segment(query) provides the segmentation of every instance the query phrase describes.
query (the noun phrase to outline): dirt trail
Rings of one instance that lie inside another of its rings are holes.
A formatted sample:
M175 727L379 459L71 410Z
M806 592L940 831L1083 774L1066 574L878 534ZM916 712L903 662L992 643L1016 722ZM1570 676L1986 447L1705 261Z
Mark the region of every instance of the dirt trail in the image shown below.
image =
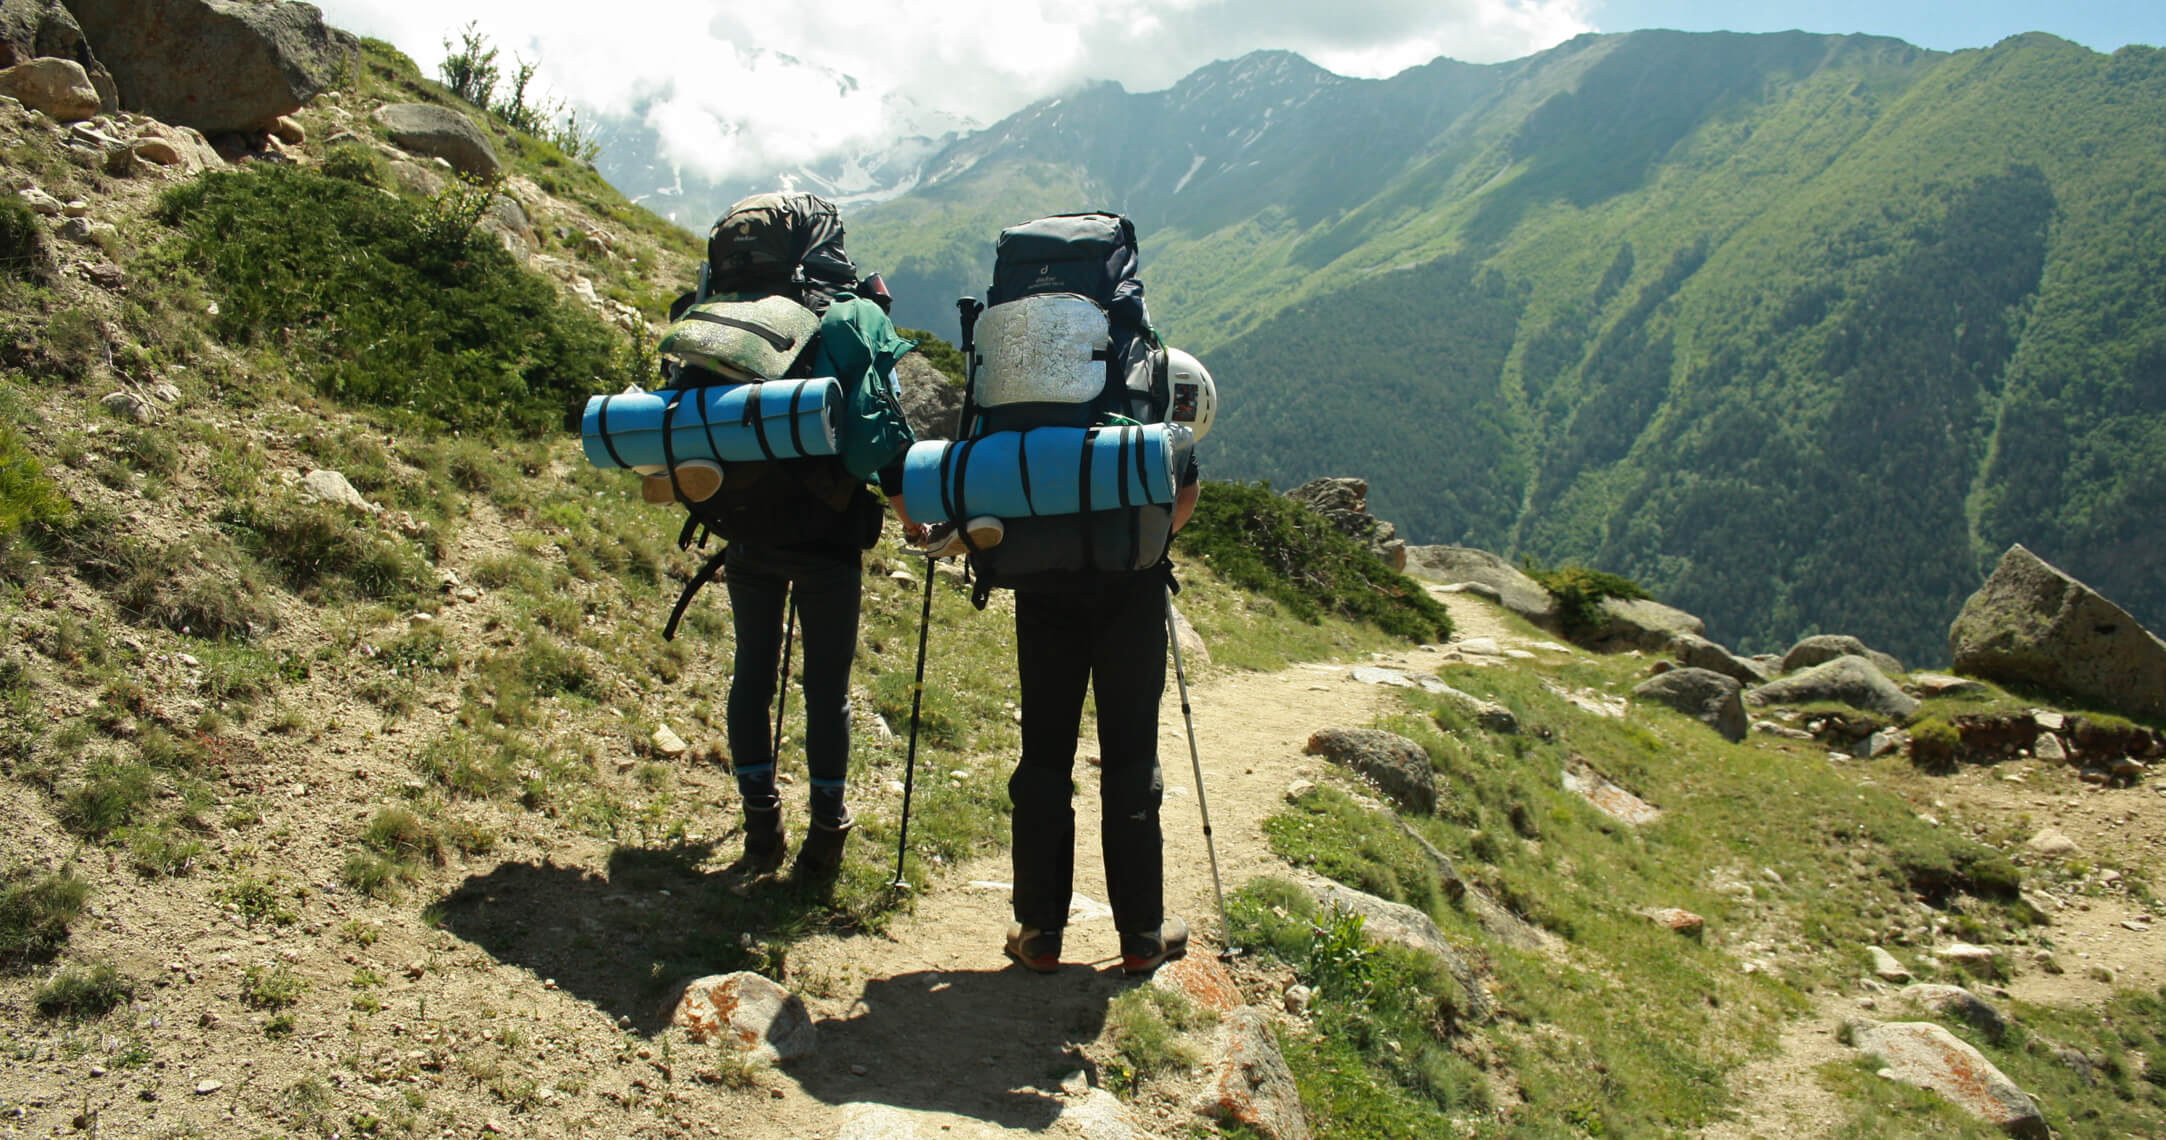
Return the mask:
M1051 978L1010 967L999 946L1010 919L1005 855L966 865L934 887L884 938L814 939L792 950L792 971L821 1030L819 1053L770 1077L770 1102L722 1132L756 1136L831 1137L992 1137L1047 1130L1089 1135L1074 1115L1063 1121L1062 1077L1088 1065L1080 1049L1098 1036L1111 998L1134 984L1121 977L1097 844L1099 814L1093 768L1079 762L1077 895L1064 950L1069 964ZM1261 823L1278 809L1288 784L1319 762L1301 750L1319 728L1364 724L1394 704L1390 689L1355 682L1349 665L1297 665L1276 673L1226 675L1191 687L1198 745L1221 872L1228 890L1284 866L1269 851ZM1160 722L1160 753L1167 793L1164 810L1167 909L1190 922L1199 953L1218 950L1222 936L1178 698L1170 678ZM1485 606L1454 606L1461 636L1511 637ZM1442 646L1424 646L1369 663L1430 673L1448 658Z

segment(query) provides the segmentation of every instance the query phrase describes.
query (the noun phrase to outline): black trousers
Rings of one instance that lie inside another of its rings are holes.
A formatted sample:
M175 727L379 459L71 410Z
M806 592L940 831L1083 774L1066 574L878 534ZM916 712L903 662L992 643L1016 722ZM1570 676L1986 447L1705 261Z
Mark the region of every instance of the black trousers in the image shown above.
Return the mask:
M1048 930L1064 927L1072 893L1075 837L1073 768L1085 689L1094 690L1101 754L1102 849L1116 928L1123 933L1156 931L1164 918L1160 810L1163 787L1157 756L1158 709L1166 678L1166 577L1158 572L1098 575L1087 587L1071 591L1017 591L1016 636L1021 695L1022 754L1008 787L1013 805L1014 916L1022 925Z
M735 541L729 548L725 568L735 639L733 673L727 700L727 737L744 808L759 812L779 806L769 716L777 688L787 597L794 588L803 676L804 750L809 778L811 816L820 823L838 824L846 815L845 792L850 746L848 687L857 640L862 584L861 562L856 550L839 546L775 547Z

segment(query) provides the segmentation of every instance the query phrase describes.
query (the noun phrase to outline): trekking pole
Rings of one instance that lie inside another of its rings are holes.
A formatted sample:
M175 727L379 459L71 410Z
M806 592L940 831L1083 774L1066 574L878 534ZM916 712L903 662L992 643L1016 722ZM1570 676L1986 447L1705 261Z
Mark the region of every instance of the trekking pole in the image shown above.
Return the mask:
M1233 958L1242 952L1231 943L1231 928L1227 913L1212 827L1209 816L1200 757L1180 649L1171 586L1166 590L1166 612L1167 630L1178 686L1181 706L1196 783L1196 791L1222 926L1223 948L1219 956L1222 960Z
M920 710L923 692L929 618L933 590L934 560L928 558L925 565L925 587L921 612L920 634L918 642L909 736L906 754L906 769L895 875L890 884L890 888L905 888L904 870L910 809L914 784L914 764L919 731Z
M782 745L784 711L786 707L792 646L794 635L795 603L794 589L786 585L786 594L788 602L785 623L785 637L778 685L775 724L771 744L771 764L779 768L779 757Z

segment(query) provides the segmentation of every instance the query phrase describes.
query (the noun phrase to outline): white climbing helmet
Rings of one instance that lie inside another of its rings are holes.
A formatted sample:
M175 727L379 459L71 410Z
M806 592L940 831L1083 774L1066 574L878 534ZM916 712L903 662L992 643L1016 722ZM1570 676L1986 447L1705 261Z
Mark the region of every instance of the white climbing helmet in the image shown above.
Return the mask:
M1217 400L1215 384L1207 370L1197 358L1184 350L1168 347L1167 352L1170 401L1169 420L1189 427L1198 441L1207 435L1215 419Z

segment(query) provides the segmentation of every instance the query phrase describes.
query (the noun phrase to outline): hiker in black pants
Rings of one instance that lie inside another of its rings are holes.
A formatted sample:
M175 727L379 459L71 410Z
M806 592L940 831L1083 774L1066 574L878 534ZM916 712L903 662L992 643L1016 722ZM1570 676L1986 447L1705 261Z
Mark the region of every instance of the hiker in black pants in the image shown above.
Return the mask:
M1076 572L1065 588L1017 589L1015 598L1022 737L1021 759L1011 779L1014 926L1004 947L1009 956L1031 970L1047 974L1058 968L1072 891L1075 837L1073 768L1086 686L1094 690L1101 758L1102 850L1124 971L1141 974L1185 953L1188 932L1182 919L1163 914L1162 840L1159 817L1163 786L1157 755L1158 710L1166 679L1168 562L1134 572ZM1197 469L1192 461L1183 477L1172 520L1175 531L1187 522L1198 497Z

